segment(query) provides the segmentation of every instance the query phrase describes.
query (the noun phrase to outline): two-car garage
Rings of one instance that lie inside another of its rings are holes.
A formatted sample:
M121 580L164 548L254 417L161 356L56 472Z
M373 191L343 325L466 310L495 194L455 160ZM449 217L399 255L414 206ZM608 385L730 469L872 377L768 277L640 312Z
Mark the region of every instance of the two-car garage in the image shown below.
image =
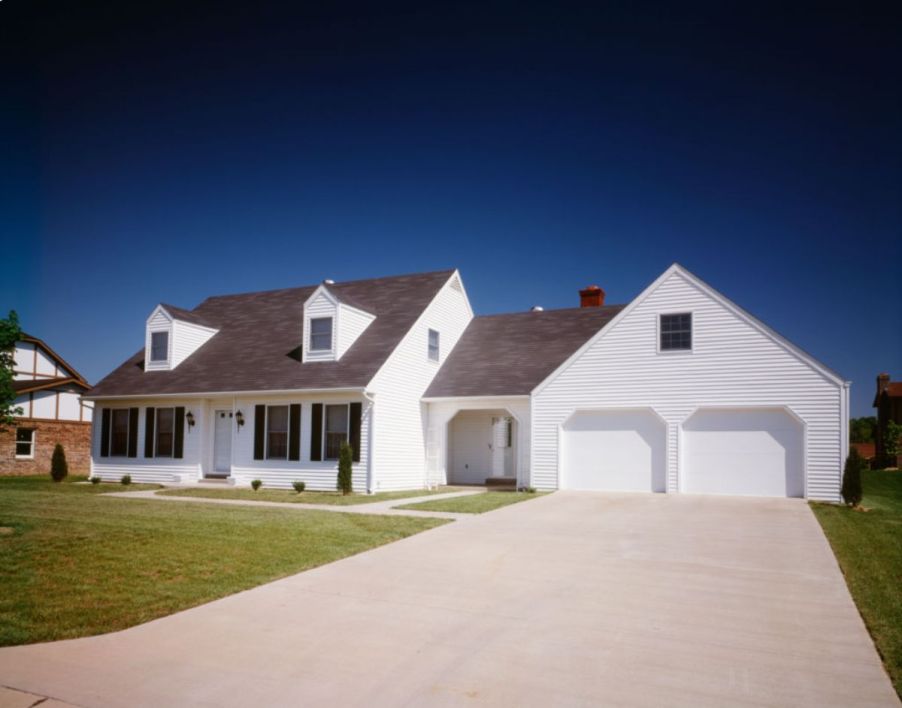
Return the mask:
M666 491L669 446L676 471L677 490L689 493L792 497L804 497L804 429L799 420L785 408L702 407L670 427L670 435L677 436L668 447L668 427L663 417L651 408L586 410L574 412L563 424L560 434L560 488L605 491Z

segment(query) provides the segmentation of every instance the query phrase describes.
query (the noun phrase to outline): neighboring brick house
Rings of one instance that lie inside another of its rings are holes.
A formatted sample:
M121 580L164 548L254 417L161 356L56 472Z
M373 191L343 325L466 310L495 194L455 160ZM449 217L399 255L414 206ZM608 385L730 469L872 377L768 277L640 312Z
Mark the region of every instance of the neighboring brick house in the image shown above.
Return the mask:
M885 444L888 423L892 420L898 424L902 424L902 382L891 382L889 373L880 373L877 378L877 388L873 405L877 410L877 417L878 421L875 434L876 459L880 465L899 466L902 455L897 456L897 460L886 460Z
M49 473L51 456L57 442L64 446L70 474L88 474L90 470L90 455L92 403L82 401L82 395L90 386L79 373L43 341L35 337L24 334L15 346L14 363L15 379L13 383L17 397L14 405L22 409L22 413L16 417L16 423L0 433L0 475L17 475Z

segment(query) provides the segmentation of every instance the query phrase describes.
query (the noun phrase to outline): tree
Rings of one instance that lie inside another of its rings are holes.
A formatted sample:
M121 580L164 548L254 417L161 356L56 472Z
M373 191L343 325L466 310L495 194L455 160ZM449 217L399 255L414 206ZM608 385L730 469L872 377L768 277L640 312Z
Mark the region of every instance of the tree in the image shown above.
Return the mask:
M340 447L338 469L337 484L337 488L344 495L350 494L352 490L352 474L353 450L347 442L343 442Z
M856 449L852 448L847 458L844 469L841 492L843 499L849 506L856 507L860 504L863 494L861 476L865 461L860 455Z
M56 482L61 482L68 474L68 467L63 446L57 442L52 455L51 464L51 477Z
M868 417L854 418L850 419L850 442L859 443L868 443L874 441L874 434L877 424L877 419L873 416Z
M14 375L14 363L15 343L21 339L22 333L16 312L10 311L7 319L0 319L0 431L15 422L14 416L23 414L22 408L14 406L16 393L13 387Z

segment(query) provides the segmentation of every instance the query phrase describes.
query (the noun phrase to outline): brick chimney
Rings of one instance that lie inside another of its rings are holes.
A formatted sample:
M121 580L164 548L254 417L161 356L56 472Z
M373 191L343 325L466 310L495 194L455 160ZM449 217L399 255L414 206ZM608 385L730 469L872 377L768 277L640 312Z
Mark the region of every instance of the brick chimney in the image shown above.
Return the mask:
M888 387L890 380L890 375L887 373L880 373L877 377L877 397L879 397Z
M604 305L605 291L597 285L591 285L579 291L580 299L580 307L600 307Z

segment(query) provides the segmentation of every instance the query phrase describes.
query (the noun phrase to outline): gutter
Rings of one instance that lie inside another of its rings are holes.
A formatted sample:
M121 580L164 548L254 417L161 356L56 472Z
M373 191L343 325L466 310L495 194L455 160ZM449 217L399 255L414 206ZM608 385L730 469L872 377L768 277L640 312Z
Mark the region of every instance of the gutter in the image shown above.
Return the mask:
M358 393L366 395L366 387L347 387L345 388L289 389L267 390L223 391L198 392L190 393L165 393L161 394L141 393L118 395L82 395L83 400L149 399L166 398L214 398L226 396L273 395L340 393Z

